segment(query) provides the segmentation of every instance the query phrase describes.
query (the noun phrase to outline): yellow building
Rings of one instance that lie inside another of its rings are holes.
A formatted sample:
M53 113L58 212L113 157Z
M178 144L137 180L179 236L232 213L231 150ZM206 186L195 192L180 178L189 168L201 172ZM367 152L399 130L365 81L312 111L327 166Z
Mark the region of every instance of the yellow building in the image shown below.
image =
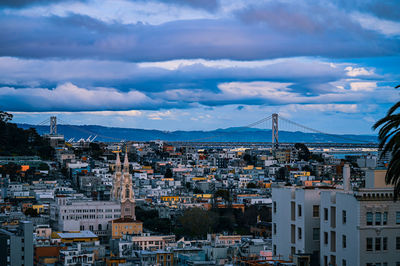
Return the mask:
M112 235L112 239L118 239L122 237L122 234L126 234L133 235L131 234L137 235L142 233L143 231L143 224L141 221L137 221L133 219L129 218L120 218L111 221Z
M156 259L157 265L173 265L174 260L174 256L173 252L162 251L158 251L156 255Z
M90 231L79 231L77 232L69 232L65 233L55 232L52 233L52 239L62 243L68 243L89 242L94 242L99 240L97 235Z
M42 205L32 205L32 208L39 214L41 214L45 212L45 206L41 204Z

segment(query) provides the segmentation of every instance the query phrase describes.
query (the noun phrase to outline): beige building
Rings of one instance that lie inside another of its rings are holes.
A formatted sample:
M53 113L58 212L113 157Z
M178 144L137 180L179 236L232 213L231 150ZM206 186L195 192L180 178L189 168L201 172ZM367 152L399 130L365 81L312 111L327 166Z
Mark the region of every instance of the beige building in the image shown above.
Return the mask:
M143 234L139 236L131 235L123 235L123 239L129 241L133 242L134 246L141 250L148 250L153 251L157 250L164 249L168 246L172 245L176 243L175 236L175 235L152 236L150 234Z
M111 221L112 235L112 239L117 239L121 238L123 234L135 235L139 235L142 234L143 230L143 224L141 221L137 221L133 219L129 218L121 218Z

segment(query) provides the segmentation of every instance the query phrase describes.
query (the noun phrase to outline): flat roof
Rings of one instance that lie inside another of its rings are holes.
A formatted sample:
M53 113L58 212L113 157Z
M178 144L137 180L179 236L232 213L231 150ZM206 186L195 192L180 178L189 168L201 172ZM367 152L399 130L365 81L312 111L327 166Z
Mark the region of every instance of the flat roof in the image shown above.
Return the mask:
M80 232L76 232L68 233L70 232L64 233L56 233L62 238L97 238L98 236L92 232L90 231L82 231Z

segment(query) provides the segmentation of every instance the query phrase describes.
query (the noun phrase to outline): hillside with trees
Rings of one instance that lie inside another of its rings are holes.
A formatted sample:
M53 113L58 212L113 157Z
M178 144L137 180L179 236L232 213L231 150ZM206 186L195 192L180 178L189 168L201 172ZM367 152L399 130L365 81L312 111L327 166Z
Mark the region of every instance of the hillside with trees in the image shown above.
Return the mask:
M12 114L6 112L0 111L0 156L32 156L36 155L41 157L43 159L49 159L53 158L54 153L54 149L50 146L47 140L40 136L34 128L24 129L20 128L15 124L10 122L13 118Z

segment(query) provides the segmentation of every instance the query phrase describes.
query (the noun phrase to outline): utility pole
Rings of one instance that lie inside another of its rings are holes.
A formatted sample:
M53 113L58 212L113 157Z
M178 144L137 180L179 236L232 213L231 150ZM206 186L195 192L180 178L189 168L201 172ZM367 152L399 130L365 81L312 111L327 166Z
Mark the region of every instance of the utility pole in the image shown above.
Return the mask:
M278 149L279 142L278 133L278 115L279 114L275 113L273 114L272 115L272 149L274 150Z

